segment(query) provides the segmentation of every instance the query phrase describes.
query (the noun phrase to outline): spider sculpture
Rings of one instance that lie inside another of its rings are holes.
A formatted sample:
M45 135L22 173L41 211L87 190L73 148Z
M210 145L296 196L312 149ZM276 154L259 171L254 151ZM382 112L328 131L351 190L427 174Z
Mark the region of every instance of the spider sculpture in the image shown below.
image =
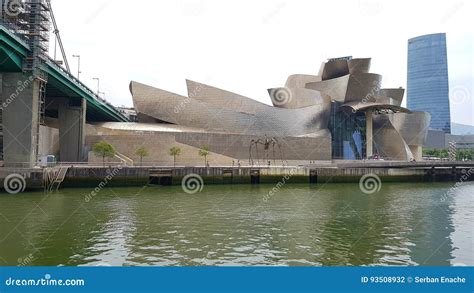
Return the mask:
M275 146L277 146L280 155L280 159L284 166L286 161L283 160L283 156L280 143L278 141L276 137L269 138L265 135L265 139L252 139L250 143L249 152L249 163L252 167L254 164L254 160L252 156L252 150L255 149L257 165L259 164L259 146L263 146L264 156L264 162L270 162L269 157L269 152L271 147L272 151L272 158L275 166L276 163Z

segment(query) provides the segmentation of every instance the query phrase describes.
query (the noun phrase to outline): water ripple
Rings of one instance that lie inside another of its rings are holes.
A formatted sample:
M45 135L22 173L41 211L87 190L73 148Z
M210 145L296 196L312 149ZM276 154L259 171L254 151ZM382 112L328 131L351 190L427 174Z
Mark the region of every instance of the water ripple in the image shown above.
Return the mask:
M185 195L177 188L149 188L141 191L131 188L105 190L82 208L78 196L87 190L67 190L48 196L44 202L38 201L38 194L25 194L20 197L0 197L0 212L8 221L0 222L1 231L11 231L0 245L1 257L13 266L21 256L34 254L32 265L51 265L134 266L142 265L165 266L187 265L224 266L311 266L332 265L336 266L355 265L445 265L462 264L473 265L474 184L464 184L456 188L450 199L441 200L452 186L448 184L384 184L382 192L373 196L360 195L357 185L345 184L320 187L298 186L286 186L265 203L262 199L274 186L233 186L229 187L207 186L202 192L195 195ZM40 202L41 209L34 208Z

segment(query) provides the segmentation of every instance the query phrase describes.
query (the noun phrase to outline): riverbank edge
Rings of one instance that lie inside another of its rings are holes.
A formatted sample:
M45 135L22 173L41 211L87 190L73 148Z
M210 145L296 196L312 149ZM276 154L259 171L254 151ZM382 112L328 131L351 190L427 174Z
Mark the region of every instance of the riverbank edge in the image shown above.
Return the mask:
M107 166L103 167L69 167L60 188L71 188L133 187L149 185L175 186L182 185L185 179L195 178L203 184L210 185L255 184L305 184L360 183L364 176L376 177L381 182L405 183L422 182L465 182L474 180L474 169L468 166L452 167L442 166L438 167L388 168L377 167L373 168L367 167L359 168L355 167L339 168L291 167L170 167L138 167L116 166ZM44 189L43 171L40 169L25 176L28 190Z

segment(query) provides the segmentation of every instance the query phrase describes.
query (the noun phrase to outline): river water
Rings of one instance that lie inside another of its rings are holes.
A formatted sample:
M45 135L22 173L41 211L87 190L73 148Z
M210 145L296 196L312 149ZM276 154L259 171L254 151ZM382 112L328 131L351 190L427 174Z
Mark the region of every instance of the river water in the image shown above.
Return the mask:
M286 185L269 194L275 185L207 186L199 193L188 195L178 187L106 188L95 196L90 196L91 189L69 189L49 194L39 192L16 195L0 194L0 265L74 266L78 265L127 266L155 265L162 266L210 266L219 265L232 266L251 265L294 266L427 265L431 266L474 265L474 184L470 183L455 187L451 184L384 184L379 193L368 195L362 193L357 184L299 185Z

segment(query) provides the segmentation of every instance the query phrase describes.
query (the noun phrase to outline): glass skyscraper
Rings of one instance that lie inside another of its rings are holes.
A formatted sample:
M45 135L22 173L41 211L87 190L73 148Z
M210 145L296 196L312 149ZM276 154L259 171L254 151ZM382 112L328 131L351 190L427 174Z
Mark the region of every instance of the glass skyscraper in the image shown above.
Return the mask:
M447 133L451 133L450 103L449 105L449 86L447 56L446 33L435 34L425 35L413 38L408 41L408 69L407 92L407 105L410 110L417 111L425 111L431 113L431 129L442 130Z

